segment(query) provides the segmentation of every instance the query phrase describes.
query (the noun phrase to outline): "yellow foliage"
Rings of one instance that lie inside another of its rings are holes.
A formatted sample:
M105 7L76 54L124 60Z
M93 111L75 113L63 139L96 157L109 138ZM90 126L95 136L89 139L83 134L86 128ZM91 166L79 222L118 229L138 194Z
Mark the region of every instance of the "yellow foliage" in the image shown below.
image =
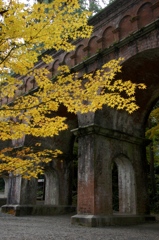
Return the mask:
M57 150L52 151L52 150L45 149L41 151L37 149L37 145L36 148L23 148L22 150L18 149L6 149L8 148L4 149L0 152L1 165L0 163L0 172L12 172L16 175L21 175L25 178L29 179L32 177L37 178L39 174L43 174L43 169L45 165L46 164L52 160L52 158L56 158L58 156L57 155L61 154L61 151Z
M121 63L123 59L113 60L105 64L102 69L90 74L85 74L82 79L78 79L76 72L72 74L67 66L59 66L58 73L54 80L48 79L49 71L44 68L40 69L34 68L39 56L47 50L51 49L69 51L73 50L75 47L72 40L79 38L89 38L93 28L87 24L87 20L90 13L86 11L81 13L78 12L79 6L77 0L55 0L49 4L35 4L31 7L27 7L15 0L11 1L8 5L6 1L0 0L0 12L4 14L1 20L0 50L1 54L0 61L0 96L2 100L0 111L0 141L22 139L26 135L31 135L37 137L52 137L59 134L60 131L67 129L64 117L50 115L51 113L56 112L61 104L67 107L69 112L79 113L85 113L99 109L105 104L111 107L125 110L131 113L138 108L135 102L135 94L136 88L145 89L144 84L135 84L130 81L114 80L116 73L121 71ZM47 150L35 151L31 148L23 148L21 149L7 149L0 151L0 157L1 161L0 168L0 172L7 171L16 174L20 174L27 178L33 177L37 177L37 174L42 173L44 164L49 162L60 153L56 150L55 151ZM24 95L19 90L23 84L23 78L16 79L16 74L32 76L36 82L36 90L30 94ZM42 60L47 63L53 61L52 56L43 54ZM9 99L10 104L5 102L5 98ZM36 143L36 148L40 145Z

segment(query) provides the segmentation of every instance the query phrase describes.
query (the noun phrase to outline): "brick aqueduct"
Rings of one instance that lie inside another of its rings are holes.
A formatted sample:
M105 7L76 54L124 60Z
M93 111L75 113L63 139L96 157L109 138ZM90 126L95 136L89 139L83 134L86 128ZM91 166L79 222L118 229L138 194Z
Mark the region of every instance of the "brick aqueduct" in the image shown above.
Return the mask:
M37 185L36 181L28 181L18 177L13 179L9 179L8 186L8 191L7 204L2 207L2 211L10 211L7 209L14 209L16 215L29 214L51 214L68 210L74 210L71 206L72 196L71 180L72 174L72 153L75 137L78 136L78 191L77 214L72 217L72 223L77 223L89 226L101 226L117 224L129 224L142 222L150 218L149 211L149 203L147 191L146 160L146 152L145 127L148 116L152 108L158 99L159 95L159 0L117 0L104 9L90 20L90 24L94 26L94 31L90 39L80 40L76 41L76 50L70 53L60 52L52 53L55 60L51 65L47 66L50 70L50 74L54 74L59 64L64 63L68 65L81 75L86 72L90 72L100 67L106 62L115 58L124 57L123 68L121 76L123 80L131 80L138 83L143 82L147 85L146 91L138 91L136 98L140 107L138 111L130 115L122 111L117 111L104 106L102 110L92 113L76 116L66 113L65 109L61 108L60 113L67 116L68 120L69 129L53 139L41 140L44 146L49 144L49 146L60 148L63 152L63 161L55 159L45 171L45 194L44 205L37 205L36 200L36 189ZM113 210L112 169L114 163L116 164L118 173L119 213L116 215ZM25 84L21 91L27 92L35 87L33 79L24 79Z

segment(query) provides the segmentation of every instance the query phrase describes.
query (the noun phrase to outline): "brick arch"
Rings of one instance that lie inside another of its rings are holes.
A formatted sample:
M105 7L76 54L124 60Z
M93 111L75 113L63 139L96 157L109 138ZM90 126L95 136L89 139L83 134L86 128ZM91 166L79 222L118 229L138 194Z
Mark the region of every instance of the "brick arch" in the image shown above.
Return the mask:
M146 90L138 90L136 94L136 99L138 106L139 104L139 108L131 117L132 122L133 120L132 127L135 122L134 128L133 129L137 128L140 129L140 133L143 138L144 134L145 124L146 122L149 114L152 108L152 107L157 100L159 96L159 75L158 68L159 52L159 48L153 48L155 49L151 49L145 50L139 53L128 59L123 63L122 72L122 79L125 80L129 79L133 82L139 83L143 82L147 86ZM129 131L128 127L127 126L127 131ZM134 129L133 132L135 131Z
M28 77L25 81L25 92L27 92L34 88L35 86L35 81L33 77Z
M132 31L132 29L131 16L129 15L125 16L121 19L121 20L119 24L119 40L120 40L129 35L129 33L133 32Z
M76 49L75 54L75 65L81 62L82 62L82 61L84 57L84 50L83 52L84 46L83 45L79 45Z
M72 56L71 53L66 53L63 60L63 63L70 67L74 66L73 65L73 62L71 56Z
M53 63L53 74L55 74L56 73L58 68L60 64L60 61L58 59L54 61L56 62Z
M52 62L48 64L46 64L44 68L48 70L48 75L47 73L48 78L52 78L53 74L52 69Z
M108 48L112 43L113 45L114 40L115 40L113 31L113 27L111 26L108 27L108 29L107 27L103 33L103 46L101 47L106 48Z
M144 4L139 8L137 13L138 17L138 27L139 29L145 26L150 23L153 19L153 14L151 6L152 6L152 3L148 2Z
M154 19L158 19L159 17L159 2L157 3L153 5L152 4L153 15Z
M131 115L126 112L122 111L116 111L116 109L107 108L107 106L103 106L102 111L96 111L93 121L94 120L95 124L100 125L106 128L115 129L131 134L135 134L141 137L144 137L144 125L147 119L148 114L151 110L154 103L159 96L159 79L158 66L159 52L159 48L155 48L153 49L145 50L139 53L134 54L134 56L130 57L123 62L122 67L122 73L118 74L117 79L123 79L123 81L130 80L137 83L145 83L148 89L144 90L137 90L137 93L135 95L137 103L140 108Z
M91 56L96 53L97 53L98 49L98 47L97 36L94 36L89 40L88 45L88 52L89 56Z

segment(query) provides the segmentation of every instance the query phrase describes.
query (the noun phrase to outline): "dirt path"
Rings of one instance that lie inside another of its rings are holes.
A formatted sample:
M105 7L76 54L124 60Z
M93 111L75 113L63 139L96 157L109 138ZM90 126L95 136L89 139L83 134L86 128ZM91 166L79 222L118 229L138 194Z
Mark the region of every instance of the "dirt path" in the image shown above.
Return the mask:
M70 220L70 215L59 216L47 217L16 217L0 213L0 240L61 240L159 240L159 222L153 223L149 223L136 226L120 227L89 228L78 226L71 225Z

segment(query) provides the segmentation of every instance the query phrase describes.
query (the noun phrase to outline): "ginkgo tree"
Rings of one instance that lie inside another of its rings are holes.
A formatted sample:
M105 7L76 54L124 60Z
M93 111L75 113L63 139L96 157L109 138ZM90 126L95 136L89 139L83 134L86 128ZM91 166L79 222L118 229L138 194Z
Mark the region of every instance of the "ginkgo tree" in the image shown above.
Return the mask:
M144 84L135 84L130 81L114 80L116 73L120 72L122 59L113 60L105 64L101 69L89 74L84 74L82 78L78 79L78 73L71 73L70 69L66 66L59 66L57 75L49 79L49 71L45 68L39 68L36 64L39 60L48 63L53 61L52 55L44 54L53 48L57 51L62 50L69 52L75 49L74 40L81 38L89 38L93 28L87 24L90 13L87 11L78 11L80 7L77 0L55 0L49 4L41 3L36 3L28 7L16 0L8 1L0 0L1 25L0 46L0 97L1 101L0 112L0 139L4 144L8 141L14 142L19 139L23 139L29 135L36 137L53 137L61 131L67 129L66 118L59 116L55 114L58 110L61 104L65 106L69 112L77 113L78 112L82 114L102 108L103 104L125 110L130 113L137 109L134 96L136 88L145 88ZM44 165L61 153L58 149L54 150L38 148L38 141L35 148L28 147L16 148L12 146L9 148L2 148L0 152L0 172L11 172L14 174L20 174L26 178L35 177L40 173L42 173ZM16 94L20 87L24 84L22 76L32 76L36 83L35 90L23 95Z

